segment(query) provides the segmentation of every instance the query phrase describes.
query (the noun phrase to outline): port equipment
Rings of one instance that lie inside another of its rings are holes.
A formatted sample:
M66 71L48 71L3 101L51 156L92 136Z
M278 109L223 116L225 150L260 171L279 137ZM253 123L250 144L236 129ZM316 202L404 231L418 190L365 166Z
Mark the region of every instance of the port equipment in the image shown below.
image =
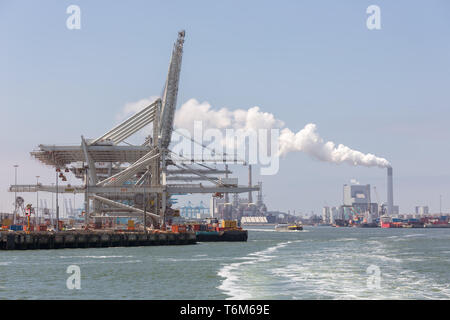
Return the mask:
M56 185L33 184L11 185L9 192L38 192L84 194L85 225L88 225L90 219L98 217L129 217L151 219L153 227L165 229L166 217L176 214L169 197L176 194L204 194L227 195L231 193L246 193L259 190L260 185L232 185L224 183L217 175L225 174L226 179L231 172L226 165L224 169L214 167L228 162L245 165L245 162L225 154L221 156L222 162L215 159L212 164L204 164L212 160L197 158L186 158L171 151L170 146L177 100L185 35L185 30L178 32L178 37L174 45L162 96L153 101L149 105L114 127L96 139L89 139L81 136L80 145L66 145L40 144L36 150L32 151L31 155L42 163L56 168L63 182L67 180L62 171L71 172L84 183L77 185L60 185L57 178ZM126 140L148 125L152 125L152 133L140 144L131 144ZM142 198L145 201L135 201Z
M373 187L376 197L379 210L378 208L379 212L381 209L381 204L379 198L379 196L376 186Z

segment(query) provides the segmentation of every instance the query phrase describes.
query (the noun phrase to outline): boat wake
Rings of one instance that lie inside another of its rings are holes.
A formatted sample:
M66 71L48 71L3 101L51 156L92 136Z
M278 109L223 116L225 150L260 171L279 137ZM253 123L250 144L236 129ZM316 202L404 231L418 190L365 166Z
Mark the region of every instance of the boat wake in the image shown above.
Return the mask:
M252 295L246 286L245 280L249 278L243 276L242 272L243 266L247 266L259 264L270 261L276 256L272 255L278 250L294 242L299 242L297 241L286 241L288 242L283 242L276 245L257 252L251 253L247 256L242 258L243 262L232 263L224 266L219 270L218 275L224 279L221 284L217 288L221 290L230 297L226 299L238 299L236 300L253 299Z

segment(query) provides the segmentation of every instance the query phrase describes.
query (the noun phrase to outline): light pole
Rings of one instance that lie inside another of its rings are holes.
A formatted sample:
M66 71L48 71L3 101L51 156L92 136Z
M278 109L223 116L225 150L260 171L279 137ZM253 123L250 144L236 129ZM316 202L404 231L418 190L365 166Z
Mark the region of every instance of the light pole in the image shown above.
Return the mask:
M36 176L37 181L36 185L37 195L37 199L36 208L35 219L34 224L36 228L36 224L40 225L39 206L39 193L38 189L39 179L40 176ZM39 219L38 221L35 220Z
M16 164L15 166L14 164L15 172L15 190L14 207L15 205L13 216L13 224L17 223L16 222L17 208L17 168L20 166Z
M143 208L144 212L143 217L144 229L144 233L147 233L147 229L146 227L147 223L147 219L146 215L147 215L146 211L147 205L146 193L145 186L147 182L148 175L147 174L151 168L147 167L147 171L144 173L143 186Z
M143 219L144 229L144 233L146 233L146 205L145 188L145 184L146 182L144 178L143 193Z
M58 171L56 171L56 231L59 231L59 213L58 196Z
M89 177L88 172L89 168L87 165L85 168L86 172L85 170L85 218L84 216L85 224L86 229L88 227L89 219L88 221L90 207L89 204Z
M54 205L53 192L51 193L52 197L52 209L50 213L50 222L52 226L53 224L53 219ZM54 183L51 183L52 187L54 186Z

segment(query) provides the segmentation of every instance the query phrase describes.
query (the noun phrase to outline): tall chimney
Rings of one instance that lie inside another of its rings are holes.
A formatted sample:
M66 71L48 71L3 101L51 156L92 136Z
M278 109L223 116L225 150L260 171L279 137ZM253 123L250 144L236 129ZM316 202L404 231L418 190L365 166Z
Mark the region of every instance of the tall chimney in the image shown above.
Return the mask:
M393 200L393 171L392 167L388 167L387 170L387 213L388 215L392 215L393 213L393 205L394 207Z
M248 179L249 187L252 187L252 178L251 165L249 165L249 170L248 175L249 173ZM251 190L248 194L248 202L251 203L253 202L252 197L252 193Z

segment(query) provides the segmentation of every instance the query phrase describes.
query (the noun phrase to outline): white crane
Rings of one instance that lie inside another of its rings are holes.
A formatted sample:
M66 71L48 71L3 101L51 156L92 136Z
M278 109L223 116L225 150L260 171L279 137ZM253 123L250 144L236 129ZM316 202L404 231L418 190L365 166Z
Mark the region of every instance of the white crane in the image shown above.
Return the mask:
M380 212L381 208L379 198L379 196L375 185L373 188L377 199L378 209L378 213Z
M162 105L159 128L160 128L160 140L159 140L161 148L167 149L170 143L173 129L173 124L177 98L179 81L181 66L185 31L183 30L178 33L177 41L175 42L169 67L168 74L162 99Z

